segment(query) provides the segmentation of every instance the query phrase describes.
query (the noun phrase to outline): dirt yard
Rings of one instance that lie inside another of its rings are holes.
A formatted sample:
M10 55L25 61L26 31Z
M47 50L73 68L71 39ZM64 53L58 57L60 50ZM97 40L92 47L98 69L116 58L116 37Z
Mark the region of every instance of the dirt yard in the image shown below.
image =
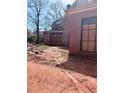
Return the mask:
M97 69L96 63L97 65L96 60L92 59L93 58L80 57L68 56L69 53L67 49L60 47L38 46L28 45L28 93L96 93L96 89L97 87L96 82L97 84L96 75L96 67Z

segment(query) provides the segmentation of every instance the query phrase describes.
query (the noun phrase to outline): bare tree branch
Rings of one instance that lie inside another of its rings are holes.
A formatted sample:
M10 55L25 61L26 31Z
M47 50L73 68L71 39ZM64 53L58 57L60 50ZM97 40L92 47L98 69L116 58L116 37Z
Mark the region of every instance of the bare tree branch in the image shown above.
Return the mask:
M47 14L44 18L46 22L46 23L49 27L50 29L53 23L54 22L59 19L63 17L64 15L64 7L62 2L60 1L62 0L54 0L56 1L52 3L49 8L47 12Z
M37 35L37 42L35 43L39 43L39 34L40 26L41 22L40 17L42 15L43 11L42 11L45 7L47 3L47 0L28 0L28 9L30 12L28 14L28 20L32 21L32 23L34 23L36 27Z

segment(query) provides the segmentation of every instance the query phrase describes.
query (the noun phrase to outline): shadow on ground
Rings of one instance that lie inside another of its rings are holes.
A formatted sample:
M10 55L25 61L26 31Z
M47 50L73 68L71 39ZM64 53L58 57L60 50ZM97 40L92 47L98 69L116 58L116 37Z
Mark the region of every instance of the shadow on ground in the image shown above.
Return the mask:
M73 56L69 56L67 61L56 66L59 67L69 70L79 73L87 75L91 77L97 78L97 62L96 58L90 57L85 57Z

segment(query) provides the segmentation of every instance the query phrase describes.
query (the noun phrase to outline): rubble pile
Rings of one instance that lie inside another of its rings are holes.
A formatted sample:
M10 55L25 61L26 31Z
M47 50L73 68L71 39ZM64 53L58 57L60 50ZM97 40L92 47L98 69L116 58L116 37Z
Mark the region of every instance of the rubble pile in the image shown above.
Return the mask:
M45 49L43 49L43 50L39 48L35 45L28 44L27 51L28 61L33 61L39 63L45 64L53 66L57 66L55 65L62 63L66 61L68 56L68 51L66 50L60 49L56 49L59 47L52 47Z

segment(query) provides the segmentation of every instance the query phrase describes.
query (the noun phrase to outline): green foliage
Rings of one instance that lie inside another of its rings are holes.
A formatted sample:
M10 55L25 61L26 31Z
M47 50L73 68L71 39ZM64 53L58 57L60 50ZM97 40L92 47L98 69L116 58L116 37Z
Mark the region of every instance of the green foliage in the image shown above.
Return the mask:
M36 36L30 36L32 35L28 36L27 37L27 42L31 43L35 43L37 38Z

